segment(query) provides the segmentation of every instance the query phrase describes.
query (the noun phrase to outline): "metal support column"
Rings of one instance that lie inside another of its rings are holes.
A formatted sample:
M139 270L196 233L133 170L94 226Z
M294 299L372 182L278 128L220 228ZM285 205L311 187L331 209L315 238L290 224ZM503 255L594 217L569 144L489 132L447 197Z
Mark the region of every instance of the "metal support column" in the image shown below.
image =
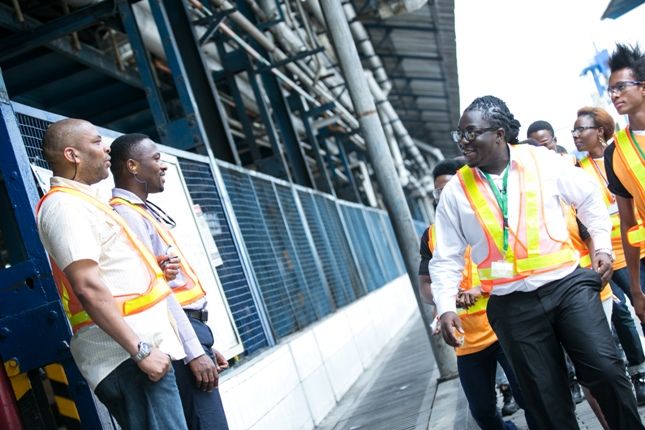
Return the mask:
M418 239L410 213L387 143L384 131L380 122L374 101L366 81L364 71L340 0L319 0L328 30L347 83L350 95L360 123L361 130L366 142L368 154L383 195L385 204L390 215L405 264L433 351L442 378L456 376L456 364L453 353L446 348L443 340L436 340L428 330L433 317L425 311L419 292L417 271L418 267Z
M217 158L240 165L239 158L215 86L207 72L183 1L171 0L150 0L151 11L158 29L172 74L184 115L183 117L170 123L165 133L172 146L181 149L199 149L202 145L208 148L205 152L211 154Z

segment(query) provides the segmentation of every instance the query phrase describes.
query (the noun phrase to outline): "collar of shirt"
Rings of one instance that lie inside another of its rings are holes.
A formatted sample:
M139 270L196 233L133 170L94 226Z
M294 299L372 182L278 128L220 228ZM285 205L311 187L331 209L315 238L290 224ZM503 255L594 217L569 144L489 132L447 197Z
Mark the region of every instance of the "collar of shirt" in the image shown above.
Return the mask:
M58 186L71 188L82 192L98 200L101 200L100 192L99 192L98 188L92 185L83 184L83 183L69 179L58 176L53 176L50 180L50 187L54 187Z
M128 201L133 204L145 206L145 202L140 199L137 195L127 190L115 187L112 191L112 196L116 198L121 198Z

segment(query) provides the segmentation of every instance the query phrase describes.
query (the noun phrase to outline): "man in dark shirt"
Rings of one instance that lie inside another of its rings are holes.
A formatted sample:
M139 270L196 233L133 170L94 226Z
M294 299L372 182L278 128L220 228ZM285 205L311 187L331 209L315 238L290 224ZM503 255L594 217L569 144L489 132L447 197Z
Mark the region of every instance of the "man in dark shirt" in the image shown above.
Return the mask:
M631 286L631 301L640 320L645 324L645 298L642 287L645 283L645 261L640 258L640 249L645 243L630 244L626 234L640 222L636 216L636 208L642 221L645 216L644 185L641 180L632 180L625 182L626 177L639 177L635 171L628 173L625 163L617 162L616 145L617 139L629 138L638 151L635 156L640 156L640 169L643 165L645 142L645 55L637 45L632 47L618 43L616 49L609 61L611 73L608 85L608 93L618 113L628 116L629 124L627 131L620 131L615 134L614 140L604 152L606 172L609 190L615 195L620 217L623 245Z

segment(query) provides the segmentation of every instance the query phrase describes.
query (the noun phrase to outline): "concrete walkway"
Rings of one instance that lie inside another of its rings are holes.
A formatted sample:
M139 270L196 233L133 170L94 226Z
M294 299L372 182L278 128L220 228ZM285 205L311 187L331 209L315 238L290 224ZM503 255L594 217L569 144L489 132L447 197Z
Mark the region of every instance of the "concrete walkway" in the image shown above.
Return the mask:
M383 430L477 430L478 427L468 412L467 402L458 379L443 382L437 385L438 372L436 368L432 352L419 316L415 314L401 331L397 341L386 348L372 366L359 379L317 429L322 430L354 430L358 429ZM576 413L581 430L602 430L587 402L583 402L577 405ZM528 429L521 410L507 418L513 421L520 430ZM645 406L638 409L645 423ZM501 396L497 399L500 408L502 403Z

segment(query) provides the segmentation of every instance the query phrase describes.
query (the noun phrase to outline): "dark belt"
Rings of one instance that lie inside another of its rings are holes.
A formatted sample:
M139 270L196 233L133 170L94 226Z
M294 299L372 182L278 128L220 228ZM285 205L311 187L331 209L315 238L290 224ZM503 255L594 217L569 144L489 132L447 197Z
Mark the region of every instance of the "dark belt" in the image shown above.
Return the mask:
M184 309L185 314L189 317L192 318L197 319L205 323L208 319L208 311L206 310L200 310Z

